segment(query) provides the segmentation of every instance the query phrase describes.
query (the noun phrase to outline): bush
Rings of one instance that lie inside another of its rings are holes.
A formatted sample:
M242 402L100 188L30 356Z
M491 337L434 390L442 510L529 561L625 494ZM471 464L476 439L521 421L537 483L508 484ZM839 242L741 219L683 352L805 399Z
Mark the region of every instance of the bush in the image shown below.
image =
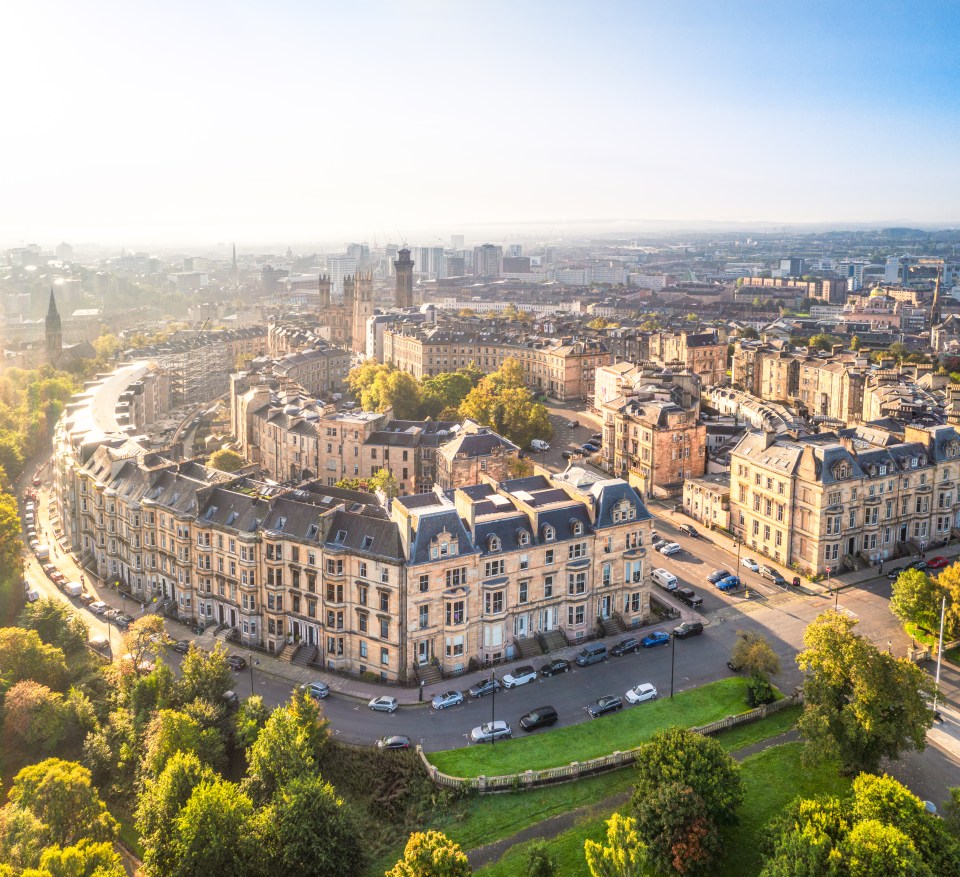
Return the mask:
M775 701L776 695L773 687L768 680L758 674L752 674L747 683L747 701L750 706L755 708Z

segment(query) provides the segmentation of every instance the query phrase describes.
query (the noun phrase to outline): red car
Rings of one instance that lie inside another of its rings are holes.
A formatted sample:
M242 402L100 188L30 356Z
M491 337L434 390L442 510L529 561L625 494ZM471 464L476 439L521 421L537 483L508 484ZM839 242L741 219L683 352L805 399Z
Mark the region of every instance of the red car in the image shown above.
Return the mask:
M942 556L935 556L927 561L927 569L937 570L942 569L949 565L950 561L946 558Z

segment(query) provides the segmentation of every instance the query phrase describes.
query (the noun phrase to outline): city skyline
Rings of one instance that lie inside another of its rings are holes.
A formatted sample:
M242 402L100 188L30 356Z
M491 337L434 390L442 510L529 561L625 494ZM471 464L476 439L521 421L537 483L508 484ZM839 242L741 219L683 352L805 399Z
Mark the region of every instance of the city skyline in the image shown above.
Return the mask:
M6 175L0 241L7 246L28 240L171 245L219 241L420 240L466 231L471 238L569 229L635 232L661 227L912 224L943 227L959 219L947 192L957 191L957 59L950 49L960 17L952 3L732 4L682 3L667 9L649 4L457 4L309 4L289 1L276 4L169 4L148 22L132 18L128 8L112 4L38 3L9 10L15 40L0 60L3 79L21 84L21 98L8 106L9 135L0 148Z

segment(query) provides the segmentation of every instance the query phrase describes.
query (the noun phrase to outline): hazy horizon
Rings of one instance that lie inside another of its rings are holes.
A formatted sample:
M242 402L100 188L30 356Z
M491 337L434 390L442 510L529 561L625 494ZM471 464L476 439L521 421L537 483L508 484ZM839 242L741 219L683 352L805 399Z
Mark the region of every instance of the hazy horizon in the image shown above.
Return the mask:
M570 234L799 228L952 227L959 225L958 108L960 63L953 48L960 8L951 2L887 3L650 3L313 3L284 0L275 3L169 2L147 15L128 3L43 1L5 9L10 39L0 60L0 75L19 90L6 107L0 245L73 243L141 247L355 240L430 244L458 233L471 238Z

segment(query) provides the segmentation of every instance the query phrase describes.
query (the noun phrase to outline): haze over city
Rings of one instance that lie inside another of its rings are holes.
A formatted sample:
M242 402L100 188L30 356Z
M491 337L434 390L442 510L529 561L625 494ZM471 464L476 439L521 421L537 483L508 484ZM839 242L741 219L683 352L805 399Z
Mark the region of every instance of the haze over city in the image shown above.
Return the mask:
M0 242L8 246L34 239L152 246L215 242L396 240L457 229L492 234L556 229L639 231L662 224L949 224L957 219L958 61L954 46L960 12L954 3L419 3L282 3L167 3L149 9L118 3L39 2L6 7L6 31L17 35L0 58L0 74L19 94L7 103L1 157L4 176Z

